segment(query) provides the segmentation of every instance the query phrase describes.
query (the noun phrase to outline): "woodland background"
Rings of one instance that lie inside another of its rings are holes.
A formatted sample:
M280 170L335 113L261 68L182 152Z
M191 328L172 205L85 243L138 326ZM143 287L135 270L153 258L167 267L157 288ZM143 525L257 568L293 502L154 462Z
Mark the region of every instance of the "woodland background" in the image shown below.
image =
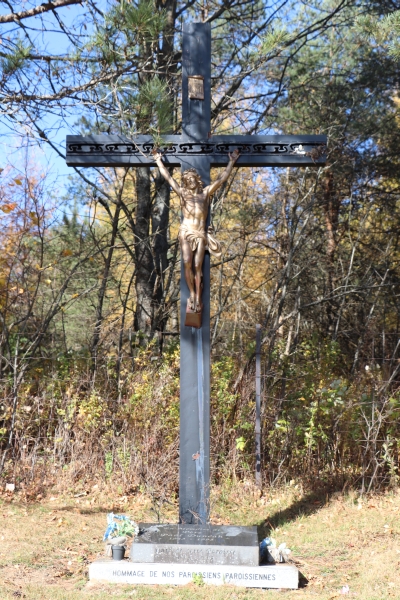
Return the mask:
M155 168L72 170L68 189L61 189L35 158L38 146L63 154L61 141L67 133L150 133L180 132L180 90L181 22L205 20L212 25L212 133L311 133L328 135L328 166L299 169L239 169L213 199L212 219L218 238L224 243L222 261L212 261L212 481L254 477L255 325L262 324L262 455L264 486L300 479L306 485L357 486L362 492L398 484L400 410L400 184L399 6L398 0L281 2L242 0L147 0L112 2L57 0L51 4L1 2L0 26L1 106L1 135L20 135L20 160L1 165L0 188L0 477L36 494L61 477L80 482L97 477L116 482L128 492L139 489L163 499L177 493L179 412L179 329L178 308L180 257L176 239L180 205Z

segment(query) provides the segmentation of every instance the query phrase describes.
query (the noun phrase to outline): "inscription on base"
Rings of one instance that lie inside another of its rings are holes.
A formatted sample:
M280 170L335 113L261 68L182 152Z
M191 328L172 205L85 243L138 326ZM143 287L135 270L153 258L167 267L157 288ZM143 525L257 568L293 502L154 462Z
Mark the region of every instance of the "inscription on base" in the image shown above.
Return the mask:
M135 537L130 553L131 560L136 563L144 562L149 563L169 563L259 566L259 550L256 527L222 526L205 525L207 526L164 524L139 524L139 535Z
M184 585L201 577L205 584L218 585L230 584L243 587L264 588L287 588L296 589L298 585L298 570L292 565L274 565L253 567L195 564L191 565L167 563L163 564L134 564L128 561L123 561L117 565L111 559L93 562L89 567L89 576L90 580L106 581L129 584L165 584Z
M233 549L206 548L184 547L164 547L156 546L154 554L154 562L179 562L192 564L196 563L213 564L228 564L239 565L239 553Z

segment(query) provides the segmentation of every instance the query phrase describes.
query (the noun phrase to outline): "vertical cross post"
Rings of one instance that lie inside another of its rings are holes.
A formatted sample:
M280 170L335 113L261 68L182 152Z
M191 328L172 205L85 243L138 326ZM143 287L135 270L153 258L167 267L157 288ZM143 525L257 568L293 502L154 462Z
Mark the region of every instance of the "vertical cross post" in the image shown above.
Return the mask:
M179 497L180 523L204 524L208 521L209 509L210 453L210 258L207 252L203 262L202 327L198 329L185 326L186 309L189 292L184 276L182 263L180 290L181 295L180 306L180 480ZM211 24L191 23L183 26L182 93L182 137L184 141L199 141L208 139L210 129L211 111ZM206 156L190 156L182 160L182 171L191 167L196 168L204 184L210 184L210 159ZM203 99L189 97L189 78L196 78L204 87Z

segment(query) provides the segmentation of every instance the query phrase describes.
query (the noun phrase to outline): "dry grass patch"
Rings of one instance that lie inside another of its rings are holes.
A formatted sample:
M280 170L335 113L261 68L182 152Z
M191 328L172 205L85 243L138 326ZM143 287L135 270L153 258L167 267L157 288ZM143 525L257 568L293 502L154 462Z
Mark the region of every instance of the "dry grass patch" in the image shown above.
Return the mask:
M292 550L294 560L306 579L305 586L297 591L249 590L230 587L203 587L192 584L182 587L94 585L87 582L87 565L105 551L101 540L106 524L105 514L111 510L127 513L137 520L156 521L155 512L150 499L142 495L130 497L113 494L108 496L107 489L89 491L77 498L77 494L59 495L28 504L21 495L3 495L0 501L2 528L0 535L0 600L23 598L30 600L73 600L117 598L162 598L224 600L232 598L250 600L264 597L306 598L324 600L336 598L357 598L361 600L391 600L400 596L400 493L393 492L360 500L355 494L328 496L303 492L300 487L291 486L262 496L249 484L236 483L214 490L212 501L212 523L258 524L260 536L271 535L279 542L285 541ZM157 507L163 521L176 522L178 506L173 502ZM350 594L341 595L341 588L349 585ZM114 505L108 501L109 497L116 498Z

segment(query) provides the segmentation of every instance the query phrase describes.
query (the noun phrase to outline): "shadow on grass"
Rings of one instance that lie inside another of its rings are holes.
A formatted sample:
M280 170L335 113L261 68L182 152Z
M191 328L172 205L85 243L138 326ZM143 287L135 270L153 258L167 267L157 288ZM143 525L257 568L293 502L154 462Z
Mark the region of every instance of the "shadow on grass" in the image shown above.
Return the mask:
M299 588L306 588L308 585L309 581L305 575L300 571L299 572Z
M330 495L336 490L320 488L306 494L300 499L295 501L289 506L285 508L276 510L265 519L257 524L257 528L259 541L270 535L271 531L277 527L281 527L288 522L294 521L301 516L308 516L315 513L329 502Z
M88 516L91 515L103 514L112 512L116 514L124 514L124 509L121 508L121 506L113 506L111 503L110 505L92 506L94 507L86 506L74 505L58 506L60 507L55 506L52 510L61 511L79 512L79 514Z
M40 508L43 512L51 512L55 511L60 512L64 511L67 512L78 512L83 515L95 515L101 513L106 513L113 512L118 514L122 512L121 506L113 506L113 504L96 506L86 506L74 504L67 504L61 505L45 503L41 503L40 501L35 502L15 501L13 498L13 501L4 502L4 505L11 509L24 510Z
M275 528L283 526L289 522L294 521L301 516L309 516L315 513L321 508L329 503L330 496L335 490L331 488L320 488L312 492L305 494L301 499L297 500L287 507L282 509L278 509L261 522L257 523L257 532L259 541L270 535ZM307 588L309 581L303 572L299 571L299 588L303 589Z

